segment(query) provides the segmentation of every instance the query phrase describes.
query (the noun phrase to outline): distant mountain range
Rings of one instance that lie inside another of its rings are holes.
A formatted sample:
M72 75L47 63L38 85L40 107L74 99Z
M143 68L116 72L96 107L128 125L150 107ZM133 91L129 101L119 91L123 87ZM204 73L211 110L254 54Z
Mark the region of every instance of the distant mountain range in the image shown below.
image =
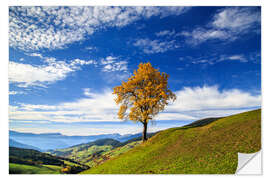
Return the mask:
M13 147L17 147L29 149L35 149L41 151L46 151L56 149L66 148L72 146L80 144L87 143L100 139L104 139L109 138L114 139L121 142L127 141L131 139L136 138L141 136L141 133L135 134L131 134L121 135L117 133L111 134L94 135L88 136L69 136L63 135L60 133L43 133L39 134L29 133L25 133L13 131L9 131L9 136L11 143ZM33 148L27 148L27 146L30 147L35 147Z
M9 139L9 147L13 147L27 149L31 149L41 151L39 148L29 145L21 143L18 142L12 139Z

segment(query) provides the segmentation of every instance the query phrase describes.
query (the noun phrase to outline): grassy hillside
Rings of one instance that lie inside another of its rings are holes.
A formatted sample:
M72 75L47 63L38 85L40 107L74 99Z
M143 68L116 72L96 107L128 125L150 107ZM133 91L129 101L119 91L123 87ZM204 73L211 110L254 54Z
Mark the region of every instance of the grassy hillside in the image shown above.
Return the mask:
M140 142L142 141L134 141L132 142L131 142L119 147L117 147L108 151L105 151L101 153L97 154L97 153L92 155L91 157L92 157L87 163L90 167L94 167L103 163L110 159L120 155L130 150L136 146L142 143Z
M122 143L116 140L112 139L102 139L92 142L78 145L63 149L57 149L53 151L49 151L50 154L63 157L68 158L89 166L92 167L102 163L109 159L125 152L131 149L140 143L140 141L137 137L133 139Z
M64 162L56 157L53 156L45 153L42 153L36 150L28 149L24 149L20 148L10 147L9 150L9 161L13 163L17 163L33 165L42 164L48 164L60 166L64 164Z
M29 165L23 164L9 163L9 173L12 174L60 174L61 172L61 166L47 165Z
M88 168L88 167L72 160L65 158L50 155L50 154L40 152L36 150L26 149L11 147L9 149L9 173L12 174L49 174L70 173L77 173Z
M214 121L198 126L188 126L168 129L158 133L147 141L147 142L137 146L129 151L109 160L98 166L82 172L85 174L139 174L144 173L157 174L197 174L201 173L208 174L231 174L235 173L237 166L237 152L246 153L254 153L261 149L261 109L235 115L213 120Z

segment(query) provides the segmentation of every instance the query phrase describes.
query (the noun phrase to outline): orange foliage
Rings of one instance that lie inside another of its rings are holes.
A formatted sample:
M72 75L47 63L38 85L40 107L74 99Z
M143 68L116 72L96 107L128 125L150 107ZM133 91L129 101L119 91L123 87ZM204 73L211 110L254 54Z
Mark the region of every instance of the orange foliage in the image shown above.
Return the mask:
M165 73L161 73L156 69L152 67L151 63L141 63L138 68L128 80L127 82L122 82L121 86L114 87L114 92L112 93L118 96L115 100L116 104L120 105L118 116L119 119L129 119L129 120L142 122L143 124L147 123L155 117L159 112L163 111L165 107L171 99L173 102L176 98L175 94L170 90L168 88L168 79L169 75ZM130 110L128 114L127 112L128 108Z
M67 167L63 167L61 170L62 173L69 173L71 169L71 167L69 166L65 166Z

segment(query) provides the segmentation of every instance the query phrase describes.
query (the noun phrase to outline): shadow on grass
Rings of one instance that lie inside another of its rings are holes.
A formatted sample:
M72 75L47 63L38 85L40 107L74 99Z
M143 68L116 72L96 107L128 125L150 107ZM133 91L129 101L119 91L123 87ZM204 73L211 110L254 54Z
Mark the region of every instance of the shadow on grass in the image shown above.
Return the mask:
M180 128L183 129L188 129L197 127L201 127L207 125L220 119L224 117L218 117L216 118L207 118L199 120L196 121L182 127Z

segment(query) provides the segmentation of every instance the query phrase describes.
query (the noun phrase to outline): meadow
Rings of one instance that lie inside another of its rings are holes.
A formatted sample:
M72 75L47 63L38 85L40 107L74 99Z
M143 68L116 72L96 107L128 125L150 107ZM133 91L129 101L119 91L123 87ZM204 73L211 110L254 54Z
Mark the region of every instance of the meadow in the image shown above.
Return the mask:
M226 117L217 119L208 123L203 123L203 125L195 125L168 129L160 132L146 142L116 157L111 159L100 165L82 172L82 174L234 174L237 167L237 152L246 153L253 153L259 151L261 148L261 109L252 111Z

